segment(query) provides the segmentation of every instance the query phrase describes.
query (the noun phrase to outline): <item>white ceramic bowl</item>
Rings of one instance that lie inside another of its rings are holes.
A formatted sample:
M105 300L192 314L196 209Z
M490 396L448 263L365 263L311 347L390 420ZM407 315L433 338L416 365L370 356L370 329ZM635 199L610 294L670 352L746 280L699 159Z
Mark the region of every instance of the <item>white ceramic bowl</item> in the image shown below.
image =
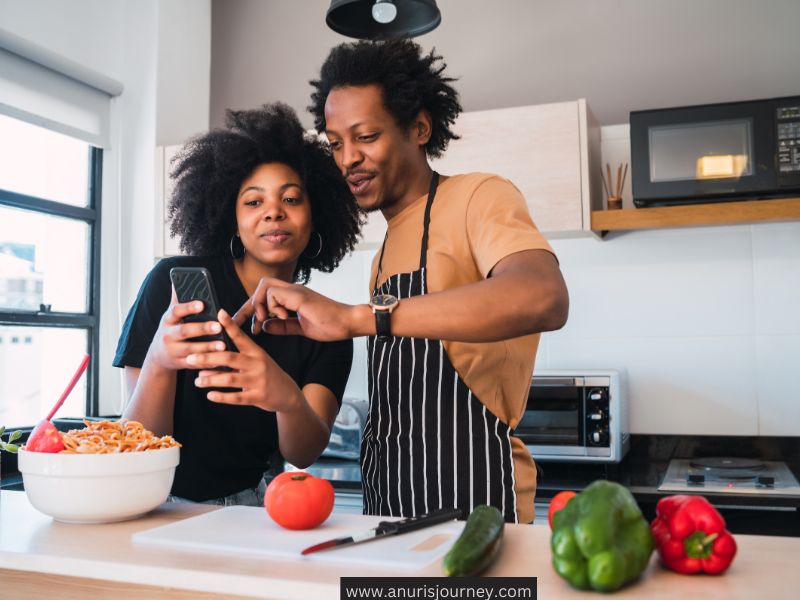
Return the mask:
M29 452L21 449L18 454L18 467L22 475L25 491L32 505L41 512L59 521L74 523L98 523L119 521L133 518L152 510L167 499L172 485L175 469L179 462L179 447L172 447L163 449L113 454L73 454Z

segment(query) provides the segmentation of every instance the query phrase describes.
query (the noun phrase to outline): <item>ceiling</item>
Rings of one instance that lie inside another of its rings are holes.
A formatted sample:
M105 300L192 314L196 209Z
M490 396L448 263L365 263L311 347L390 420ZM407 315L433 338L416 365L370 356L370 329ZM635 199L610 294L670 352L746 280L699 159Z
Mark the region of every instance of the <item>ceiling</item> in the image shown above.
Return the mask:
M601 124L627 123L630 110L800 94L800 0L437 0L442 13L442 26L416 40L427 49L435 47L448 64L448 73L459 78L457 85L466 111L585 98ZM221 125L225 108L249 108L280 99L295 107L309 126L311 121L306 112L310 85L330 47L349 40L329 30L324 23L328 0L212 0L211 125Z

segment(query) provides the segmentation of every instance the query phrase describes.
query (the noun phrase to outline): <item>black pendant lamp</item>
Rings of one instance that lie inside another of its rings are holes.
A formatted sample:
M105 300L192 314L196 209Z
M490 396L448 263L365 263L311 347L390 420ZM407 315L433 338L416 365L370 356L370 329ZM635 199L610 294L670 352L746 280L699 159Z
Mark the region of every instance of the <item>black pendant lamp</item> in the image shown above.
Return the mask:
M326 22L331 29L345 36L361 39L378 39L407 36L414 37L429 32L441 23L441 14L434 0L332 0L326 16Z

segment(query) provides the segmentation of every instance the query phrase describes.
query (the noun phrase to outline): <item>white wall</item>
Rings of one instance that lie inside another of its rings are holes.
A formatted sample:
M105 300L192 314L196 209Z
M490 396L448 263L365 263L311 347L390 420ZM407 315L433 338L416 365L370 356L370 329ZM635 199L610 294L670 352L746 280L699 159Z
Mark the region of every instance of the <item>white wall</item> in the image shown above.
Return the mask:
M105 412L119 412L123 397L121 372L111 366L121 324L144 276L153 264L154 224L157 220L154 201L155 173L154 155L157 139L174 141L208 128L208 76L210 61L210 0L0 0L0 22L2 26L27 40L124 83L124 92L112 101L111 146L104 154L102 219L100 381L100 409ZM185 70L159 53L159 43L170 57L177 47L192 53L192 67Z
M159 0L159 17L156 128L156 144L161 145L182 144L188 137L207 131L209 120L211 39L211 0Z

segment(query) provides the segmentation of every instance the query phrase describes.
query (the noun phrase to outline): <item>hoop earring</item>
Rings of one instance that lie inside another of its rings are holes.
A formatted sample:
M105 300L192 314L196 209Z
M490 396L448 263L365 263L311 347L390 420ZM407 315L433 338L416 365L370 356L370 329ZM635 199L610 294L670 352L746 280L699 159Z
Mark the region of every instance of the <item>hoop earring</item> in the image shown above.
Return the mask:
M312 255L306 254L304 250L303 256L308 259L313 259L319 256L322 250L323 246L323 240L321 235L318 231L313 231L318 237L319 243L317 251Z
M243 258L246 253L246 250L242 243L242 252L241 256L237 256L234 251L234 240L240 237L235 233L231 238L229 245L231 257L234 259L238 259ZM240 243L241 245L241 240Z

